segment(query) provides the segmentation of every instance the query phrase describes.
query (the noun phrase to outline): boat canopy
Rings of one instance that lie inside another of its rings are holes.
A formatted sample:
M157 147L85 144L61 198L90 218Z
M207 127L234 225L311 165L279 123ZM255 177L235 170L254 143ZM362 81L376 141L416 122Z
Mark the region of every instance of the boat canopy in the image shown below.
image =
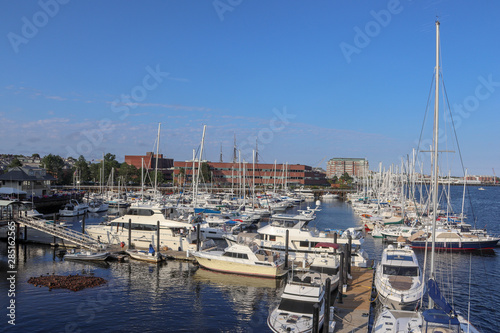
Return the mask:
M331 248L338 249L339 247L339 245L335 243L323 242L319 242L321 243L317 243L315 247L317 248L321 247L322 248Z

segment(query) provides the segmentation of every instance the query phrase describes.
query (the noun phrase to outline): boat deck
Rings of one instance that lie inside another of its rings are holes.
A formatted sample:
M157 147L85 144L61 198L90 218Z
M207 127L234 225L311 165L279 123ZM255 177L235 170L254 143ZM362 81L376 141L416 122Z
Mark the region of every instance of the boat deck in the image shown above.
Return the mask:
M352 280L349 280L347 291L344 295L342 304L338 303L338 300L335 304L335 317L336 325L335 332L346 333L355 332L359 333L368 332L368 326L370 311L370 300L371 296L374 270L369 268L352 267L351 270Z

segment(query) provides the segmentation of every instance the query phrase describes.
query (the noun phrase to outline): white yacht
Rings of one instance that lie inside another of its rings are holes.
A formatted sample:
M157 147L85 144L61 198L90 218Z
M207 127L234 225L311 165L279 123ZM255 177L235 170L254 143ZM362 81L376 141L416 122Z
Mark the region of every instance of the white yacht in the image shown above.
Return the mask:
M197 246L197 234L195 229L195 225L185 222L177 220L179 216L174 208L162 208L147 206L135 206L128 209L127 213L123 216L117 218L105 224L88 226L86 230L88 234L104 243L110 244L123 242L128 245L129 227L129 220L131 227L131 243L137 248L148 248L150 244L157 244L157 224L159 221L160 227L160 248L165 248L182 251L192 250L196 250ZM200 237L201 245L201 249L203 249L215 246L213 241Z
M338 287L339 279L340 258L338 254L332 252L328 253L322 252L322 253L314 257L309 267L309 271L301 278L303 279L308 276L310 276L312 280L318 283L325 285L327 279L330 279L331 285L330 292L334 291ZM338 249L338 244L328 243L320 243L320 245L328 247L331 249L333 248Z
M200 265L207 269L220 272L254 276L269 278L279 278L284 276L288 271L284 268L285 264L284 257L272 252L262 250L256 244L248 245L235 244L222 251L217 250L209 251L201 251L193 253Z
M403 248L395 248L391 244L383 251L381 260L377 266L375 278L375 285L377 289L378 298L383 304L392 309L403 310L413 310L424 295L425 289L425 284L423 281L423 276L416 257L414 251L407 246Z
M76 200L75 199L71 199L69 203L65 204L62 209L59 210L59 215L62 216L66 217L77 216L82 215L86 213L88 209L88 205L86 204L80 203Z
M229 235L224 238L231 244L254 241L263 249L268 250L284 252L286 247L286 232L288 229L289 236L288 249L291 259L300 260L312 258L317 254L321 252L328 252L328 249L317 249L315 248L318 243L330 242L334 242L334 233L329 231L321 231L307 228L307 222L301 221L298 222L285 220L279 221L275 221L257 230L257 234L245 233L241 233L237 235ZM353 252L363 252L360 247L364 240L362 236L358 237L352 237L351 241ZM348 235L354 235L350 232L345 232L341 235L337 237L337 244L348 244ZM356 257L358 263L362 258L367 258L366 254L361 253L361 255Z
M109 206L109 205L101 200L92 200L89 204L88 211L92 213L104 212L108 210Z
M267 321L269 328L274 332L312 332L313 326L313 313L315 304L319 304L319 327L323 327L325 310L325 289L324 285L313 280L310 276L306 276L302 279L295 275L292 280L287 283L282 294L278 305L271 309Z

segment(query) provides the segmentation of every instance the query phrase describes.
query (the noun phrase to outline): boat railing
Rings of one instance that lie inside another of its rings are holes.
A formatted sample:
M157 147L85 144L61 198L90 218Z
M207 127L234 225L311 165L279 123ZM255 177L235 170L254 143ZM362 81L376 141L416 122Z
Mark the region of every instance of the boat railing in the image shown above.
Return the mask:
M88 249L97 251L104 247L99 241L93 238L89 235L70 229L54 224L56 223L47 224L47 220L44 220L27 217L16 217L15 222L21 223L28 226L38 230L52 235L60 238L74 243L80 246Z

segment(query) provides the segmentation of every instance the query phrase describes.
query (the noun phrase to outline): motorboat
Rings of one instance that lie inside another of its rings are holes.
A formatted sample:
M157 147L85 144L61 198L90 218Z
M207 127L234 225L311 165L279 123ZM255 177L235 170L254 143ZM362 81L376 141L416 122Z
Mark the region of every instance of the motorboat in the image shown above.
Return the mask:
M204 223L200 224L200 231L206 238L217 239L223 239L225 235L230 235L245 226L248 225L238 220L228 220L223 222L208 221Z
M133 259L143 261L154 263L158 263L164 260L164 259L163 255L156 251L146 250L131 249L127 249L125 252Z
M280 278L287 274L288 270L285 267L285 262L284 257L274 252L262 250L255 244L247 245L235 244L228 247L222 251L218 250L206 251L198 251L193 253L200 265L204 268L211 270L220 272L271 278Z
M231 244L254 241L262 248L266 250L285 252L286 236L288 230L288 250L291 257L296 260L301 260L311 258L321 252L328 252L328 249L314 249L318 243L329 242L335 243L335 234L337 234L336 244L346 244L351 242L353 252L359 251L364 239L361 233L353 229L344 232L340 235L333 231L320 231L316 229L307 227L307 222L303 221L298 222L294 221L283 220L279 221L276 220L271 223L257 230L257 235L249 233L241 233L237 235L229 235L224 238ZM357 258L359 259L364 258L364 256Z
M67 260L77 260L98 261L102 261L107 259L110 254L109 252L105 251L99 252L95 252L88 250L81 250L77 251L73 249L68 252L64 255L64 259Z
M75 199L71 199L69 203L65 204L62 209L59 210L59 215L62 216L66 217L77 216L85 214L89 208L87 204L80 203L76 200Z
M339 254L333 251L339 250L339 245L332 243L318 243L315 248L329 248L333 252L322 252L313 258L309 266L309 270L302 276L302 279L310 275L312 281L325 285L327 279L330 279L330 292L334 291L338 286L339 280L340 262L340 258Z
M109 222L97 225L91 225L86 228L86 232L92 237L96 239L100 239L102 243L115 244L119 244L122 242L129 245L129 225L130 231L131 242L137 249L148 248L150 244L157 244L156 238L158 234L157 226L159 225L160 248L166 247L170 249L181 251L196 250L198 238L196 230L196 224L192 224L187 221L183 221L179 218L180 214L174 207L144 206L136 205L138 206L131 206L123 216L114 219ZM215 246L213 240L206 240L204 236L200 234L200 248L205 249L210 248Z
M101 200L92 200L89 204L89 206L88 211L92 213L104 212L108 210L109 206L109 205Z
M340 197L338 194L328 193L326 193L322 195L321 198L322 199L326 200L337 199Z
M292 279L288 281L280 298L279 304L271 308L267 320L268 327L274 332L312 332L313 326L314 305L317 304L319 308L318 323L318 327L321 328L324 322L325 308L325 286L312 279L311 276L304 276L302 280L299 276L295 275Z
M425 284L423 281L423 276L414 251L408 246L395 248L392 244L383 251L381 260L377 266L375 277L375 285L377 290L378 298L383 304L392 309L403 310L413 310L424 294L425 290Z

